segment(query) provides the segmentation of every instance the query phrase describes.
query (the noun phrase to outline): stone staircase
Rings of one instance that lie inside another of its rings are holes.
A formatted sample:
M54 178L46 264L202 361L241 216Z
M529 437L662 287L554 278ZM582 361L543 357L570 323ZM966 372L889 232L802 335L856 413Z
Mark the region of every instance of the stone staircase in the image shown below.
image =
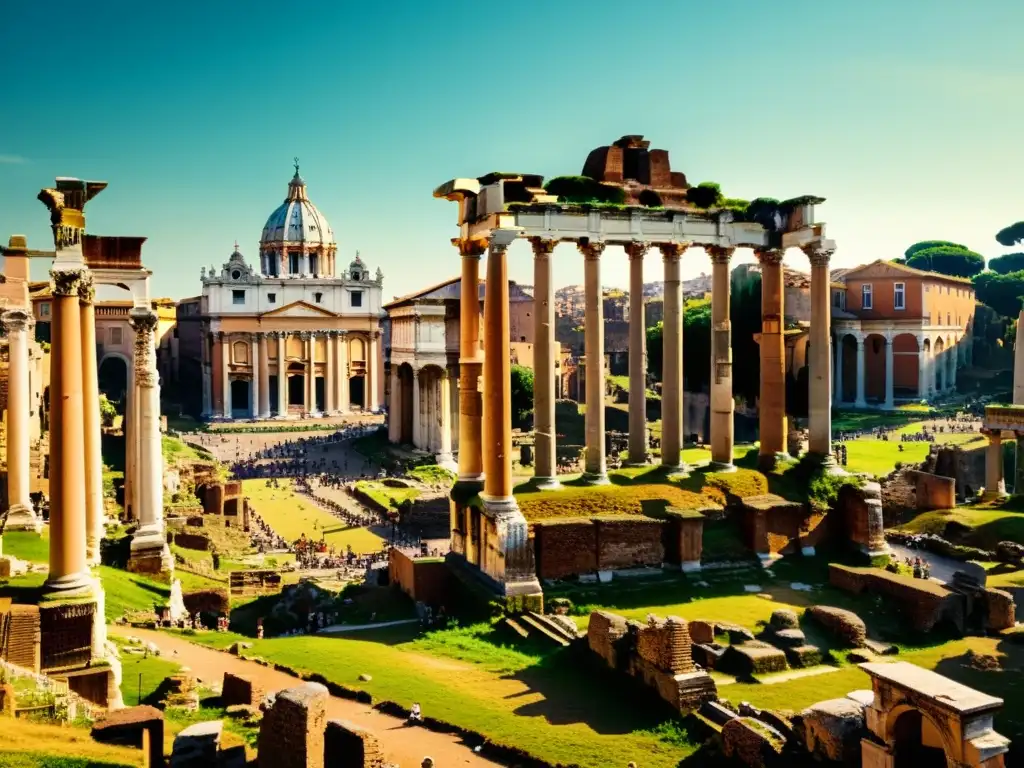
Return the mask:
M39 607L30 605L11 605L8 617L4 644L0 649L0 655L5 661L30 670L38 672L40 665L40 639L41 635Z
M579 634L571 620L562 621L558 618L533 612L527 612L514 617L507 617L504 621L505 625L522 638L538 637L562 647L567 647L578 638Z

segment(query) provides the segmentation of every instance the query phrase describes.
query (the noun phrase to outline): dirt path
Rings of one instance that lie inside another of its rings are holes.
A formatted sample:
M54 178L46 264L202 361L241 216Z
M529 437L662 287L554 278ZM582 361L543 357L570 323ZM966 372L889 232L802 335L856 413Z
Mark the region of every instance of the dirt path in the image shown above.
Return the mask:
M406 767L419 766L424 756L430 755L438 766L495 766L502 765L477 755L454 736L437 733L421 728L408 728L403 720L379 713L367 705L331 696L327 706L327 718L348 720L375 733L388 759ZM269 692L300 685L305 681L279 671L240 659L232 655L193 644L183 639L157 631L111 626L108 630L113 634L123 636L136 636L156 644L164 656L190 668L192 673L209 684L221 684L224 672L244 674L259 682Z

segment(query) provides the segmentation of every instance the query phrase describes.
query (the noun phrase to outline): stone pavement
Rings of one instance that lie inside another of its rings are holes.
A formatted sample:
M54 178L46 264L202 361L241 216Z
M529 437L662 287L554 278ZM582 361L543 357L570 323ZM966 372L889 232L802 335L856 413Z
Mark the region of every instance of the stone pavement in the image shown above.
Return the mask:
M480 767L501 765L475 753L455 736L433 732L419 727L407 727L404 720L379 713L365 704L331 696L327 706L327 718L347 720L376 734L388 760L404 766L419 766L424 756L431 755L436 765ZM127 627L110 626L111 634L136 636L159 647L163 656L189 667L193 675L210 684L220 685L225 672L246 676L268 693L303 684L301 679L273 669L240 659L227 653L195 645L180 637L161 632Z

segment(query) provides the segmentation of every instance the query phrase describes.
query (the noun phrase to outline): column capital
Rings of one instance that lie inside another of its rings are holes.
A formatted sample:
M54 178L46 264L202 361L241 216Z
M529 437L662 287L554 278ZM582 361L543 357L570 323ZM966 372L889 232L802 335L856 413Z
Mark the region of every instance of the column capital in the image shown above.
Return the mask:
M483 239L454 238L450 241L458 250L462 257L479 258L484 254L487 248L487 241Z
M344 337L348 335L349 331L346 329L340 329L339 331L338 329L338 334L342 337Z
M640 241L636 240L625 244L623 247L630 261L631 260L643 260L647 251L651 248L651 243L646 241Z
M78 293L80 302L90 304L95 302L95 288L92 273L87 271L83 276L78 285Z
M28 330L34 326L34 320L31 314L27 309L19 308L13 308L3 312L0 318L5 328L9 332L15 332Z
M138 335L152 333L157 327L159 318L156 312L151 309L142 307L144 308L133 308L129 313L129 323Z
M755 249L754 254L759 263L763 265L780 265L784 259L785 250L780 248L767 248L765 249Z
M682 255L689 247L691 243L685 242L667 242L665 243L657 243L658 248L662 254L664 261L670 261L679 259Z
M300 331L298 334L299 338L304 342L308 341L313 335L308 331Z
M548 258L558 244L559 240L555 238L543 237L531 237L530 241L535 258Z
M490 252L503 253L507 250L508 246L518 237L518 230L500 229L492 230L488 242L488 248Z
M828 267L830 260L836 249L834 243L829 241L830 244L819 242L812 243L802 247L802 249L809 259L812 267Z
M604 251L606 246L606 242L586 239L577 241L577 248L586 260L598 260Z
M735 247L712 245L705 245L705 251L709 256L713 264L724 264L728 265L735 250Z
M80 284L86 279L88 272L86 269L71 269L67 270L51 270L51 288L52 294L56 297L60 297L75 296L79 295Z

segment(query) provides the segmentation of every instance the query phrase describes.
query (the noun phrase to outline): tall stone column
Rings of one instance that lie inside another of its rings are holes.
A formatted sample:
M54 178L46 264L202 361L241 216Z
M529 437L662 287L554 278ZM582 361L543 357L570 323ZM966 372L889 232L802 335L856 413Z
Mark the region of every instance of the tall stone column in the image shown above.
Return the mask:
M834 401L836 406L840 407L843 402L843 343L846 334L841 332L835 336L834 350L835 358L835 370Z
M605 248L604 242L578 242L578 248L584 257L585 295L584 329L585 335L585 376L586 402L585 425L585 481L593 485L608 484L606 468L604 396L605 386L603 303L600 278L600 258Z
M396 444L400 443L401 437L401 421L402 419L400 410L401 406L402 394L400 389L401 385L398 373L398 365L392 362L390 373L390 399L388 405L388 430L389 442Z
M212 343L212 336L205 332L202 336L201 363L202 379L202 396L203 400L201 418L208 419L213 416L212 397L211 345Z
M424 442L422 424L422 406L420 369L414 368L412 382L412 440L414 448L422 450L424 447Z
M885 402L884 407L887 409L894 409L894 337L892 333L887 333L885 337L886 341L886 349L885 372L886 381L885 392Z
M646 377L647 361L645 311L643 299L643 262L650 243L635 241L625 245L625 250L629 259L630 279L629 332L629 382L628 421L629 425L628 448L628 460L631 465L644 465L649 461L646 404Z
M468 496L482 488L484 476L482 448L482 375L483 357L480 340L479 262L486 246L484 241L455 239L452 243L458 247L461 255L460 312L459 458L459 469L457 485Z
M227 333L221 332L220 337L221 344L222 384L222 398L223 418L227 419L231 419L233 410L231 400L230 371L231 345Z
M350 398L348 367L348 350L347 331L339 331L340 335L338 346L339 392L339 407L342 412L349 412L351 403Z
M711 350L711 412L710 435L712 454L712 467L717 471L731 471L735 469L733 462L734 434L734 411L731 338L731 279L729 265L734 249L729 247L710 246L706 248L712 263L712 327Z
M855 405L858 409L866 407L865 392L865 337L859 334L856 338L857 351L856 364L856 396Z
M30 462L30 382L29 333L34 325L31 312L26 309L15 308L3 313L2 320L7 333L9 354L7 408L6 445L8 512L6 530L17 531L25 530L39 532L43 523L34 509L31 499Z
M554 381L555 373L554 366L556 349L554 304L551 271L551 255L558 241L540 237L531 239L534 257L534 400L535 464L534 485L540 489L552 489L560 487L557 477Z
M250 394L250 412L253 419L259 418L259 399L261 394L259 364L260 360L259 355L259 342L258 333L250 335L250 353L249 353L251 377Z
M829 264L835 249L830 245L819 243L804 249L811 263L811 310L809 378L809 452L822 460L832 461L831 446L831 414L832 402L831 383L831 284Z
M288 403L288 377L286 357L286 349L288 336L286 332L280 331L276 333L277 344L278 370L278 418L286 418L289 412Z
M683 412L683 306L680 276L680 257L689 244L671 243L662 243L658 245L663 257L664 275L663 367L662 414L662 447L661 464L666 470L679 472L685 469L682 460L682 452L684 435Z
M264 419L270 419L270 408L270 364L268 344L268 336L266 332L259 333L258 354L259 384L259 418Z
M63 593L92 593L92 586L86 555L86 517L84 443L83 367L81 337L80 289L91 284L91 276L86 269L51 270L52 307L50 429L50 532L49 573L45 584L48 589Z
M309 336L309 369L310 373L308 378L309 390L308 394L309 412L316 415L321 415L319 404L317 399L316 374L316 339L319 334L310 331Z
M442 369L439 381L439 453L437 457L438 464L446 464L450 465L453 461L451 431L451 407L450 380L447 369Z
M140 452L138 493L139 509L139 526L131 541L129 567L132 571L146 573L168 573L173 570L173 564L166 541L166 534L163 517L163 463L160 427L160 390L156 364L155 337L158 321L157 313L148 308L135 308L130 313L130 321L135 331L134 359L135 363L135 382L139 403L139 418L138 431Z
M102 457L101 440L102 430L99 399L98 372L96 340L94 294L92 285L83 285L80 294L80 316L83 369L84 448L86 511L86 537L87 563L97 566L100 562L100 546L104 533L104 510L102 476Z
M1003 471L1003 460L1001 440L1001 432L997 430L983 430L983 434L987 437L988 441L985 458L985 468L986 484L983 499L988 500L996 499L1006 495Z
M325 390L326 410L329 415L335 414L337 410L336 395L336 386L335 359L335 341L336 335L334 331L327 331L326 340L326 373Z
M924 339L920 336L916 337L918 349L918 363L919 367L918 374L918 399L927 399L929 395L927 376L928 365L927 358L927 351L924 343Z
M308 417L312 412L314 407L311 395L314 374L312 342L312 335L308 332L300 332L300 337L303 343L303 349L305 357L305 375L303 393L303 416Z
M379 394L380 356L379 352L380 330L373 330L370 335L369 348L369 358L367 362L366 401L371 412L376 412L379 408Z
M128 366L126 388L126 397L125 412L122 423L125 440L125 465L124 508L130 520L138 520L138 505L136 496L137 484L138 454L137 428L138 422L138 415L137 411L138 399L135 384L135 364L133 359Z
M785 452L787 428L785 405L784 290L782 275L782 264L784 252L781 248L754 251L762 269L762 299L761 303L762 327L760 342L760 380L759 425L760 436L759 465L763 468L774 467L778 455Z

